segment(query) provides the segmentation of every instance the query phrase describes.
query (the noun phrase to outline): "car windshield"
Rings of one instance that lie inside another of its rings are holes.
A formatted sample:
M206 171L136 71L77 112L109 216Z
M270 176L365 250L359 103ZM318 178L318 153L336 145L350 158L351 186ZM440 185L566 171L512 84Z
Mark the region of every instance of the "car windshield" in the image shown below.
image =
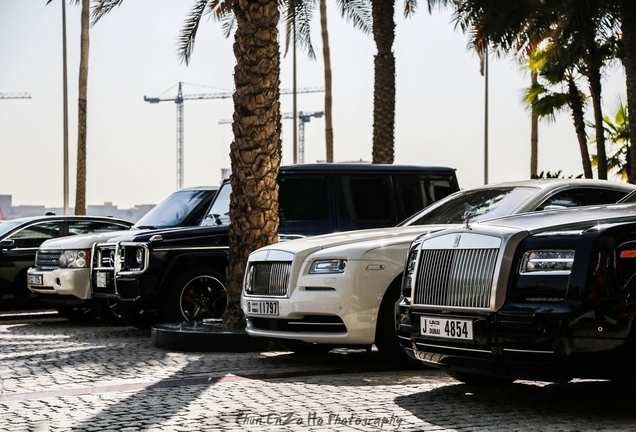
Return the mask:
M224 183L215 196L214 201L208 213L202 222L202 225L229 225L230 220L229 217L229 213L230 195L232 190L230 183Z
M208 191L200 190L183 190L174 193L167 198L152 209L135 224L131 229L156 228L165 228L178 226L205 197Z
M2 221L0 224L0 239L4 237L4 236L15 228L19 226L23 222L6 221Z
M445 224L461 224L465 213L470 211L470 221L476 221L510 215L524 202L538 191L538 188L526 187L504 187L496 188L460 191L435 203L399 224L399 226Z

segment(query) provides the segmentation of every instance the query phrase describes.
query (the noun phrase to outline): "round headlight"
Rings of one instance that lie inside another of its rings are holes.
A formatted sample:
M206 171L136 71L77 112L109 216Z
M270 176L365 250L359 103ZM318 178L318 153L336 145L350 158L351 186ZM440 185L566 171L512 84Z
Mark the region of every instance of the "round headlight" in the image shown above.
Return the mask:
M140 266L143 264L143 260L144 256L143 251L140 247L136 251L136 261L139 266Z

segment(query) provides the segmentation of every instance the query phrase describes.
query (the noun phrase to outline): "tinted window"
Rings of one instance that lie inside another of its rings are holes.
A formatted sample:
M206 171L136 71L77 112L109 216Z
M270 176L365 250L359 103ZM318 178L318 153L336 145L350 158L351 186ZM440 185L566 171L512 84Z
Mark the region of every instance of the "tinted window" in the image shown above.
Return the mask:
M388 176L342 176L340 184L341 189L339 195L339 210L340 218L345 221L389 221L392 217L391 209L393 208L391 193L391 185Z
M146 227L157 228L179 226L190 213L206 196L210 192L198 190L184 190L174 193L156 206L140 219L135 225L136 228Z
M448 181L432 180L425 178L421 178L414 176L395 176L394 179L398 195L402 203L405 215L410 216L437 201L449 195L453 192Z
M229 216L230 197L232 189L229 183L224 183L215 196L214 201L202 224L203 225L229 225L230 221Z
M474 221L493 218L512 214L520 205L536 193L538 189L527 187L511 187L507 188L486 189L458 192L434 204L400 224L402 226L436 224L459 224L463 222L463 217L466 212L470 212L470 220Z
M60 230L61 222L41 222L43 223L38 223L18 231L7 238L15 241L16 248L37 248L46 240L60 236Z
M536 210L543 210L552 206L556 208L568 208L588 205L607 204L615 203L626 195L626 192L619 191L615 191L593 188L577 188L563 191L556 193L541 204Z
M327 181L326 177L321 176L317 177L299 177L281 176L279 179L279 214L281 221L324 221L328 219L328 212L329 206L328 202Z
M104 222L96 221L68 221L68 235L76 235L97 233L124 230L128 229L128 227L121 225L113 223Z

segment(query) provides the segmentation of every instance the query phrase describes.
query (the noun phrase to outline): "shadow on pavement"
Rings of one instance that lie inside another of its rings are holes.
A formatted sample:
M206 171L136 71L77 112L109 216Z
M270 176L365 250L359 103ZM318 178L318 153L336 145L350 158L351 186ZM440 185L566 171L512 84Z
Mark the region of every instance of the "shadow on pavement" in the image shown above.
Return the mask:
M571 430L575 424L577 430L623 430L632 429L636 421L636 412L633 408L633 395L614 383L605 381L584 381L565 384L549 384L543 387L519 382L507 387L499 388L485 388L460 384L441 387L430 391L397 397L395 401L397 405L407 410L420 419L435 426L452 429L464 427L492 430L498 419L506 419L507 423L500 424L496 429L508 430L541 429L550 424L552 430Z

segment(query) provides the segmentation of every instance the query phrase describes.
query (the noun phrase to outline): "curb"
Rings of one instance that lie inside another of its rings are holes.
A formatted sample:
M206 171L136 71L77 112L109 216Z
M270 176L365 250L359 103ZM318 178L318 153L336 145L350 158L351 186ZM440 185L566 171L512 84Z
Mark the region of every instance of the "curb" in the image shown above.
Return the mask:
M244 329L239 329L222 327L220 319L189 322L157 324L151 328L151 341L153 347L186 352L241 352L260 351L265 349L266 342L250 337Z

